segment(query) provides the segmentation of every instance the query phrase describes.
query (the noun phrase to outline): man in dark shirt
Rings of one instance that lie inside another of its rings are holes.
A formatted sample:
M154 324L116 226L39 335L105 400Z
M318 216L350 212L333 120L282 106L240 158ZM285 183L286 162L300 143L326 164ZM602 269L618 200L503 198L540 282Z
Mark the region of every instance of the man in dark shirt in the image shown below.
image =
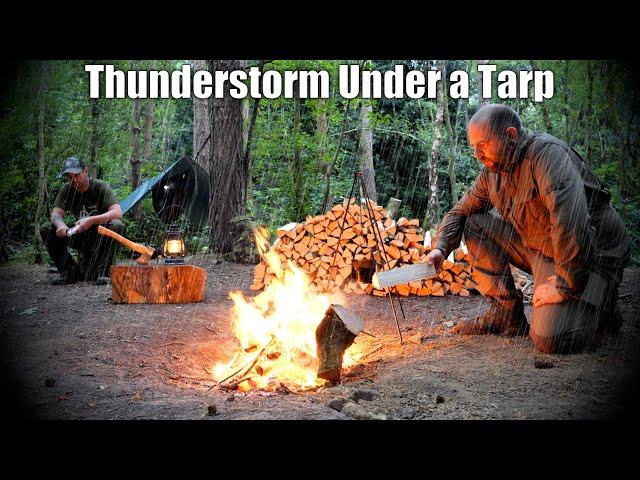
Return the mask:
M548 134L532 134L523 128L517 112L505 105L485 105L471 119L467 128L469 142L475 157L485 166L467 193L444 217L439 227L434 248L426 260L438 269L446 256L458 246L463 232L470 252L479 291L491 300L491 307L475 320L458 324L454 331L464 334L498 333L507 335L528 334L537 348L546 353L577 352L587 346L597 331L616 331L623 321L616 304L623 271L630 258L630 242L622 220L609 204L610 195L578 154L562 141ZM510 270L510 263L534 276L533 307L530 326L525 316L522 295L516 290ZM499 215L489 212L494 207Z
M70 182L63 186L55 200L50 218L51 222L42 225L40 232L48 251L60 274L60 278L50 282L55 285L71 284L83 280L91 281L97 284L105 284L109 282L108 276L110 265L114 262L117 243L110 238L98 234L97 225L103 225L121 235L124 231L124 225L120 220L122 216L121 208L108 184L104 182L90 178L88 174L88 169L81 160L72 157L65 160L63 172ZM69 228L63 218L68 211L77 218L74 228ZM77 250L79 263L75 261L68 251L68 247Z

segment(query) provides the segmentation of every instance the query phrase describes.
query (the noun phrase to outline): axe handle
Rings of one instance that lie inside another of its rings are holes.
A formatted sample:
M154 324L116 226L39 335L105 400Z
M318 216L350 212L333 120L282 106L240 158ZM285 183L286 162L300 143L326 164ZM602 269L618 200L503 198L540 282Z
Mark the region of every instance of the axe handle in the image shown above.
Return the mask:
M141 254L152 256L155 250L147 247L141 244L133 242L126 238L109 229L99 225L98 228L98 233L102 235L110 237L131 249Z

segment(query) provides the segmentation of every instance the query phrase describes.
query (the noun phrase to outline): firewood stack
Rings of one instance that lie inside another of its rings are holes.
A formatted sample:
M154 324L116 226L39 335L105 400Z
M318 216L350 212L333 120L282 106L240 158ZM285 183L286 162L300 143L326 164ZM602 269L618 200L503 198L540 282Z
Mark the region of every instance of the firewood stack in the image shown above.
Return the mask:
M395 221L389 217L386 210L372 202L372 220L365 205L360 205L352 198L350 203L337 204L323 215L309 216L303 223L290 223L277 230L278 238L273 246L284 266L289 260L306 272L312 280L312 285L320 292L328 292L340 287L345 293L386 295L385 290L375 289L371 283L372 259L385 270L409 264L425 262L432 246L424 244L424 235L418 219L401 218ZM403 296L415 295L422 296L443 296L447 293L462 296L469 296L470 292L476 285L472 278L472 271L467 254L460 249L454 252L453 261L445 260L437 277L392 287L392 290ZM263 260L255 267L252 291L262 290L276 276ZM372 221L376 221L384 244L385 257L379 252ZM342 234L341 229L345 208L348 208Z

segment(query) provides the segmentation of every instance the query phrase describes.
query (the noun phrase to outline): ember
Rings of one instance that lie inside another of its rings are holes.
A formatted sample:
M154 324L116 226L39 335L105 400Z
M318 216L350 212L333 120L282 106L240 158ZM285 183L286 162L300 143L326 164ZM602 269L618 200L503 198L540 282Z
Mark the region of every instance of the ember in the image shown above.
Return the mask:
M340 293L316 294L310 286L311 280L305 272L289 261L283 264L278 255L270 246L263 231L255 231L256 243L264 260L275 274L275 278L262 293L248 300L240 291L230 292L230 298L234 301L231 329L241 345L229 363L217 364L212 368L213 375L220 384L231 380L230 385L244 392L256 388L274 391L282 386L292 390L307 389L323 385L326 381L317 377L319 362L317 357L316 330L331 304L345 304L345 297ZM354 363L347 351L344 356L343 365L348 366Z

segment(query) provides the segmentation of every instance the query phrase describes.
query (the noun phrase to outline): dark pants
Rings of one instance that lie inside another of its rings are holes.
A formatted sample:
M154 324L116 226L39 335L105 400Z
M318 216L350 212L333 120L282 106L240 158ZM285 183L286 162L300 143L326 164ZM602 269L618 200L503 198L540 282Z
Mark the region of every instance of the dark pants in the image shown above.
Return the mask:
M94 280L99 276L108 276L110 267L114 263L118 244L114 239L98 234L96 225L81 234L77 234L69 238L59 238L56 234L56 229L52 224L47 222L41 226L40 233L50 255L61 275L79 279ZM124 224L119 220L113 220L104 226L122 235L124 231ZM75 261L67 248L72 248L78 252L78 262Z
M474 269L474 278L478 284L478 290L484 295L505 302L514 298L516 290L509 263L534 276L534 289L547 281L547 277L555 274L555 265L553 260L532 249L524 247L521 239L510 223L493 214L474 214L467 218L464 234ZM556 304L549 304L533 308L530 323L530 336L536 348L546 353L567 353L579 351L589 344L598 328L603 328L606 322L612 320L618 296L618 287L622 278L622 272L626 263L614 267L609 271L593 268L587 286L579 301L571 300Z

